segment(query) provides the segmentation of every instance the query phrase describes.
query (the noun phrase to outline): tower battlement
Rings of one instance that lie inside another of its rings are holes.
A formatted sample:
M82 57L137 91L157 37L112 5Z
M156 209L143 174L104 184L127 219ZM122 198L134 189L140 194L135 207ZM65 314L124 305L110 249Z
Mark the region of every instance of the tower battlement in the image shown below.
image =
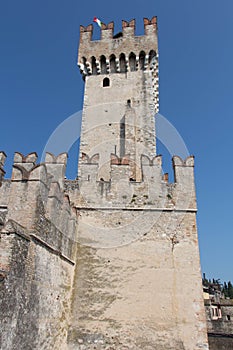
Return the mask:
M154 69L157 74L158 70L158 51L157 28L157 18L155 16L150 20L144 17L144 35L140 36L135 36L135 19L129 22L122 20L122 32L121 32L113 36L114 26L114 22L110 22L109 24L102 24L101 31L101 40L92 41L93 25L91 24L86 27L80 25L80 38L78 60L78 65L83 76L95 74L125 73L129 71L143 70L150 69Z
M159 103L157 21L155 16L151 20L144 19L145 34L141 36L135 36L135 20L128 22L122 20L122 33L113 36L114 23L110 21L108 25L103 24L101 31L101 40L92 41L93 25L80 28L80 39L78 55L78 64L81 72L85 79L85 88L80 149L80 154L91 154L98 153L101 165L98 177L108 181L110 177L110 165L108 161L109 153L116 154L123 158L127 153L135 164L140 164L140 158L142 153L152 157L156 155L155 126L155 115L158 111ZM131 161L131 177L136 181L141 181L140 168L133 167Z
M107 24L103 23L101 25L101 40L108 39L118 39L119 37L134 36L135 36L135 29L136 23L135 19L130 20L132 21L128 21L122 20L122 32L118 33L119 34L114 35L114 23L113 21ZM150 35L153 33L157 33L157 17L155 16L154 15L150 21L147 17L143 19L144 23L144 35ZM87 26L80 25L80 39L81 43L84 40L88 40L92 41L93 28L93 24L90 24ZM84 33L89 33L87 34L82 34Z

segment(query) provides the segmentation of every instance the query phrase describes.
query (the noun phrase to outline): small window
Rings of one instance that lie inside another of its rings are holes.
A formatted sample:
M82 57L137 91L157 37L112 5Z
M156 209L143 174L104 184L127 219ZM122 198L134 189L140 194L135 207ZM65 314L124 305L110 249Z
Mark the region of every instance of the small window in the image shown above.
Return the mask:
M229 321L231 320L231 316L230 315L226 315L226 320Z
M103 87L107 87L110 86L110 79L106 77L106 78L103 79Z
M216 306L211 306L211 317L214 321L215 320L222 318L221 309L220 307Z

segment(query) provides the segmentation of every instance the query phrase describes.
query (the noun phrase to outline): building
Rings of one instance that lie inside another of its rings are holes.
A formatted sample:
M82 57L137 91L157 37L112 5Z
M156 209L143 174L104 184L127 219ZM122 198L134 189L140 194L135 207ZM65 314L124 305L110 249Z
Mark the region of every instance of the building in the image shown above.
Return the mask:
M174 154L173 161L175 183L170 183L162 171L162 157L156 153L156 130L154 118L158 108L158 63L157 20L155 16L150 20L144 19L145 34L141 36L135 36L135 21L122 21L122 32L113 36L114 23L103 24L100 41L92 41L92 25L80 28L78 63L85 82L78 179L73 181L64 178L67 158L66 154L54 155L47 153L44 163L38 165L36 152L25 156L19 153L15 154L11 180L4 179L4 152L0 152L0 223L1 227L0 258L1 341L1 349L172 349L187 350L208 349L207 333L200 267L196 218L196 199L194 179L194 160L193 155L184 160Z
M224 350L233 348L233 328L232 324L233 318L233 300L225 296L223 292L221 291L222 287L218 280L214 283L207 281L209 280L204 280L203 293L204 291L204 301L206 314L208 335L209 348L212 350Z

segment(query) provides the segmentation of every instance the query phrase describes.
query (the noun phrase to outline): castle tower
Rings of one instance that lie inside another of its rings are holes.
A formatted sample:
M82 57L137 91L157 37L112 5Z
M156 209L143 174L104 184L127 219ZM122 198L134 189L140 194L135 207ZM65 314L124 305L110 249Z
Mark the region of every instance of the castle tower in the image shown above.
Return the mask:
M158 110L158 62L157 27L156 16L152 20L144 19L145 33L141 36L135 36L135 21L122 21L122 32L114 36L113 31L114 24L102 25L100 41L92 41L92 25L80 28L80 40L78 63L85 82L85 86L79 167L78 189L67 185L67 191L71 200L79 214L77 232L77 254L71 306L71 315L67 341L68 349L142 349L187 350L208 349L206 323L202 292L196 217L196 198L194 180L194 156L183 160L178 156L173 157L174 176L175 182L169 183L168 178L162 174L162 157L156 154L154 115Z
M91 41L93 26L91 25L86 28L81 26L78 64L85 80L85 86L82 129L80 151L90 157L97 153L99 154L99 162L98 179L102 178L106 181L110 179L110 171L109 154L115 154L119 159L129 154L130 162L130 175L132 180L141 181L140 155L144 153L150 157L155 157L155 128L154 117L158 109L158 51L156 17L153 17L151 21L144 19L145 35L136 37L134 33L135 29L135 19L129 22L123 21L122 26L122 33L113 36L114 22L102 26L100 41ZM82 156L79 161L82 162Z

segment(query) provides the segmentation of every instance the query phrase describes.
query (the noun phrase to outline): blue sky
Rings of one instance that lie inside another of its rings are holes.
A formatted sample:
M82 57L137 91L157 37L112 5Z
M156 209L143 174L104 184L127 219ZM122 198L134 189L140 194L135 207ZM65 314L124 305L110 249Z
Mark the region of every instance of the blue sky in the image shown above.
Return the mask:
M62 121L82 108L83 83L76 64L80 24L88 25L96 15L106 23L115 20L115 33L121 30L121 19L129 20L135 17L137 25L136 34L143 34L143 17L158 16L159 40L160 113L174 125L183 138L191 154L195 155L195 169L198 205L198 224L202 271L206 273L207 277L233 281L233 271L231 267L233 240L232 230L233 224L232 206L233 189L231 176L233 172L232 158L233 140L232 134L233 124L232 112L233 96L233 39L233 0L218 1L214 0L181 0L121 1L113 3L108 1L88 2L52 0L51 1L14 0L0 3L0 101L1 131L0 148L8 154L6 169L9 178L14 151L18 151L25 154L36 151L40 157L44 147L51 134ZM77 144L70 152L68 176L74 179L77 160ZM161 146L157 153L165 153L164 170L172 171L165 150ZM95 36L98 37L98 28L95 26Z

